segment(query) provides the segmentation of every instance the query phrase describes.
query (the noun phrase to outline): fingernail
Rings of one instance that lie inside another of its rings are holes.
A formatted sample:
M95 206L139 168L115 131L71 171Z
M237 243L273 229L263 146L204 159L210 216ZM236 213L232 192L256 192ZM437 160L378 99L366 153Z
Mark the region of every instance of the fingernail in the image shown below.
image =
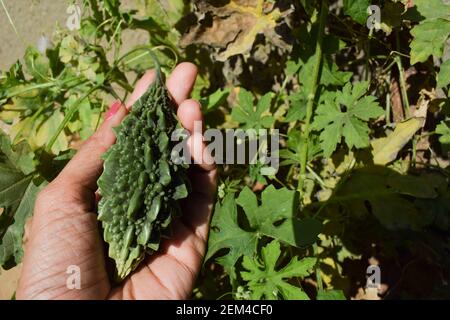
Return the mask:
M113 117L117 112L120 108L121 106L121 102L118 100L116 100L110 107L108 111L105 116L106 120L107 120Z

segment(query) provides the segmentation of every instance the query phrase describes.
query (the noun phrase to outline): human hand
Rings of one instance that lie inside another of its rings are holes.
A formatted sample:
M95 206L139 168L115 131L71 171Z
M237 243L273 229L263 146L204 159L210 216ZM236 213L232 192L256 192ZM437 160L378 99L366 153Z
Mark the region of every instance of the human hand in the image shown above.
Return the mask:
M112 128L118 126L131 106L142 96L155 78L155 72L149 71L140 80L125 106L118 104L111 108L105 121L96 133L85 143L56 179L40 192L37 199L26 246L21 277L16 294L17 299L185 299L190 297L206 248L206 243L216 184L216 168L211 165L194 165L189 170L189 175L192 185L192 192L182 204L183 216L172 221L173 237L162 241L160 252L147 257L136 270L117 287L113 287L109 280L107 271L105 251L96 216L96 182L102 171L103 165L101 155L116 141ZM194 121L203 121L199 103L188 98L194 84L197 73L196 67L189 63L182 63L175 68L167 83L168 89L178 107L177 114L183 127L191 133L188 143L191 147L193 142L202 139L201 133L194 131ZM67 268L72 265L80 267L81 289L69 289L66 284L68 276ZM193 157L197 162L201 159L205 146L202 141L202 150L194 150Z

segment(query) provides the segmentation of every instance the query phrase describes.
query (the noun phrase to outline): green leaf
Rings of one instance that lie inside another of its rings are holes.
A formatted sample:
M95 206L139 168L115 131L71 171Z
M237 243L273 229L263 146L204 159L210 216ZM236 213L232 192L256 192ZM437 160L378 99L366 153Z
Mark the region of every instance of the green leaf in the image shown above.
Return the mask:
M22 255L22 238L26 219L32 214L35 197L39 188L32 181L33 176L30 174L34 169L33 156L26 142L22 142L18 151L17 146L13 147L10 145L9 138L2 132L0 132L0 206L3 210L0 216L0 266L5 269L11 268L21 261Z
M392 230L405 229L419 230L428 224L427 218L411 200L411 198L428 199L436 199L438 196L437 188L441 184L443 178L439 176L430 178L426 173L418 176L410 175L402 175L384 167L374 166L356 170L351 175L336 193L328 201L334 203L338 203L351 215L361 219L370 214L374 215L384 227ZM366 203L370 204L369 208Z
M362 97L367 92L368 82L356 83L353 87L350 83L346 84L341 92L337 92L323 97L322 103L317 107L315 116L312 125L312 129L320 132L320 138L321 144L325 157L329 157L336 149L339 142L344 138L346 143L349 148L364 148L369 146L369 128L367 122L371 119L377 118L385 113L378 104L375 97L371 96Z
M243 189L236 200L233 195L227 194L222 204L217 204L212 222L207 254L205 261L222 249L230 249L229 253L217 259L230 275L234 277L234 265L241 256L252 256L256 254L257 239L264 235L295 246L305 246L315 242L322 228L321 222L311 218L300 220L295 218L296 200L296 192L285 188L277 189L271 184L262 193L260 206L255 194L247 187ZM250 224L251 231L244 230L239 224L236 203L243 208L247 219Z
M439 88L443 88L449 85L450 83L450 59L446 61L440 66L440 71L438 75L438 79L437 86Z
M327 290L325 291L319 291L317 295L317 300L346 300L346 298L342 290Z
M305 143L300 130L294 129L288 132L287 147L288 148L284 148L279 151L280 158L286 159L280 165L295 164L301 164L301 150L305 147ZM311 136L308 140L308 153L307 158L308 162L312 160L317 157L321 150L319 142L316 136Z
M261 193L261 205L258 205L258 201L256 196L247 186L243 189L236 200L236 203L242 207L249 221L251 227L259 233L289 244L293 246L304 246L313 243L320 232L322 226L319 221L312 219L298 220L295 216L297 206L296 191L285 188L277 189L271 184Z
M39 51L33 47L28 47L25 54L24 58L28 73L38 80L44 80L48 77L50 68L49 67L49 62L47 58L41 55Z
M203 108L204 112L205 113L209 112L219 107L225 101L231 91L228 89L217 89L214 93L205 98L201 99L200 102Z
M439 136L440 134L439 141L443 144L450 144L450 127L446 122L442 121L439 125L438 124L435 131Z
M238 219L237 208L233 194L227 194L221 205L218 201L215 207L214 214L211 224L211 229L208 244L208 250L204 261L209 259L221 249L226 249L230 250L227 254L217 259L218 263L222 265L231 278L235 278L234 267L238 259L242 256L253 256L256 251L258 237L257 233L244 231L239 225Z
M272 116L262 115L269 113L272 99L272 93L268 93L261 97L256 106L253 105L253 97L252 93L242 88L239 91L238 98L239 104L233 108L231 113L232 119L240 123L244 129L257 129L270 128L275 121L275 120Z
M415 133L423 127L425 120L424 118L412 118L405 121L397 124L395 130L386 137L377 139L372 142L373 149L372 153L373 157L374 164L385 165L395 160L399 151L411 140Z
M309 257L300 260L296 257L292 258L287 265L280 269L277 268L277 263L280 259L281 251L279 242L275 240L261 249L261 259L253 259L245 255L243 261L243 266L246 271L241 272L242 279L247 281L247 285L251 292L251 298L256 300L264 298L270 300L278 299L280 296L286 299L309 300L307 294L299 287L290 284L287 280L295 277L304 278L310 274L317 260Z
M296 62L292 60L288 60L286 63L286 65L285 72L286 76L292 76L297 73L301 66L301 61L298 61Z
M443 18L446 19L450 16L450 6L442 0L414 0L414 4L421 15L427 19Z
M352 76L352 72L346 72L340 71L336 63L335 64L332 60L328 60L324 62L320 79L320 83L326 86L329 85L342 86L349 82Z
M15 204L12 210L14 211L13 215L13 222L2 236L0 243L0 266L5 269L8 269L16 265L21 262L23 254L22 241L26 221L32 214L35 200L40 188L33 183L29 178L28 183L23 185L20 190L16 190L17 192L14 197L17 204Z
M438 58L442 58L445 43L450 34L450 21L442 19L435 19L431 20L425 20L411 30L411 33L414 38L410 45L411 51L411 64L415 64L419 62L425 62L431 54L432 55Z
M288 98L289 102L290 102L288 111L283 122L290 122L302 120L305 118L306 114L306 98L304 92L305 92L302 88L301 91L291 94Z
M146 12L163 26L167 24L169 28L170 27L174 27L177 22L182 18L185 5L183 0L162 1L156 0L147 0L145 3L147 8Z
M369 0L344 0L343 4L344 6L344 12L345 14L350 16L357 22L363 25L365 25L368 16L368 12L367 10L370 5L371 4Z
M35 170L35 156L29 145L25 140L12 147L9 137L0 129L0 150L8 159L10 164L23 173L23 174L27 175Z
M415 199L414 204L421 210L422 214L427 215L429 224L434 226L440 230L445 231L450 230L450 199L449 195L442 195L435 199Z

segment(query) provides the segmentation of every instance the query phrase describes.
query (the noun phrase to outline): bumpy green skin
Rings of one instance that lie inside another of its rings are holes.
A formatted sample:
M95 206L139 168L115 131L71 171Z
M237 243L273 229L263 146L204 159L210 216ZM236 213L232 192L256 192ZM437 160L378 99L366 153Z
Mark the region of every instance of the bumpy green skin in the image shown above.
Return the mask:
M116 276L118 281L123 280L129 273L135 269L144 258L146 253L150 254L158 250L162 231L167 228L173 216L181 212L177 200L184 198L188 195L188 183L185 172L187 166L174 164L170 160L171 145L170 136L178 124L174 111L173 105L161 80L154 83L137 103L133 107L131 112L115 130L117 141L104 155L104 171L98 182L100 193L102 197L99 203L98 218L102 223L104 231L103 238L109 245L109 255L115 262L117 271Z

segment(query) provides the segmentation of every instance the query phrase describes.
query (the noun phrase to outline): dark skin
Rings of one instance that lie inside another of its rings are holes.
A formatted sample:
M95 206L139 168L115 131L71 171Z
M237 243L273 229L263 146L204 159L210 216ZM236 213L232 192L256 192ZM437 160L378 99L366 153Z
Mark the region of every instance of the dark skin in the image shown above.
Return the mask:
M112 128L119 124L132 106L145 91L155 78L155 72L149 71L141 78L126 105L111 111L99 130L85 143L56 179L47 186L38 196L25 250L22 272L16 295L17 299L185 299L190 297L205 253L210 219L216 186L216 170L214 165L194 165L189 170L193 191L182 204L183 216L172 223L173 238L163 240L161 249L158 253L148 257L119 287L113 287L108 276L104 247L95 212L97 187L96 182L102 171L101 155L116 141ZM189 63L182 63L175 68L167 82L167 86L172 97L177 106L177 115L183 127L192 133L188 144L192 146L194 141L198 141L202 148L192 155L200 164L205 146L202 140L202 134L194 131L194 121L203 121L199 103L188 98L194 84L197 73L196 67ZM66 268L71 265L80 266L81 289L68 289L66 283L68 276Z

